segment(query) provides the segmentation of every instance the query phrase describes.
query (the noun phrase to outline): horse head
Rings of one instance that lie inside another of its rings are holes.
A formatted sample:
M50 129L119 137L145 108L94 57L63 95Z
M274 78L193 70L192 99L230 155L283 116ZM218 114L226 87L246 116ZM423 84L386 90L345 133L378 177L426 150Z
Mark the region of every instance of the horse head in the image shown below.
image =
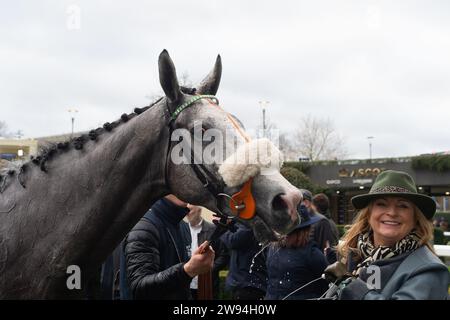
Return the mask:
M267 139L250 140L239 120L222 109L215 95L219 87L222 69L220 56L218 56L214 67L197 88L184 88L179 85L174 65L168 53L164 49L159 58L159 70L160 82L165 94L171 140L167 151L166 182L171 192L187 202L202 205L214 212L236 217L241 221L252 227L257 238L261 241L276 240L279 235L288 233L299 221L297 206L301 199L300 191L290 184L280 173L281 155L276 147Z

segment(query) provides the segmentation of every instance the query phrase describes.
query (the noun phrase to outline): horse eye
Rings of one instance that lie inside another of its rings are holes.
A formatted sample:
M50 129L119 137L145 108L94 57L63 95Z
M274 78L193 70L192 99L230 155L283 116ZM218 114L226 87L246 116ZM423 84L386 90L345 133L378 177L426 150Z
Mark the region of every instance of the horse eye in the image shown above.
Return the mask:
M204 136L207 130L208 130L207 127L206 127L202 125L201 127L195 127L191 128L190 132L191 136L194 140L194 141L198 141L202 143L205 143L204 138Z
M193 133L198 132L198 129L200 128L196 127L192 127L190 130L191 134L195 134ZM202 125L201 128L201 132L204 133L209 129L207 126Z

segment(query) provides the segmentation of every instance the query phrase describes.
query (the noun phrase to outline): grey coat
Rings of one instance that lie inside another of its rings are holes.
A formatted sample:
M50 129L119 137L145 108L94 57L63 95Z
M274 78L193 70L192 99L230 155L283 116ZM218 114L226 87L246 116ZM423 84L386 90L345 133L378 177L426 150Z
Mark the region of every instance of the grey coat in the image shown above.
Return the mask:
M340 293L339 298L345 300L446 300L448 295L449 273L447 267L425 246L423 246L406 256L400 256L395 258L377 261L372 264L379 267L381 277L380 286L381 289L372 289L368 287L368 283L373 284L373 281L375 273L370 269L370 273L366 270L362 271L359 278L355 279L348 284L341 284L342 288Z

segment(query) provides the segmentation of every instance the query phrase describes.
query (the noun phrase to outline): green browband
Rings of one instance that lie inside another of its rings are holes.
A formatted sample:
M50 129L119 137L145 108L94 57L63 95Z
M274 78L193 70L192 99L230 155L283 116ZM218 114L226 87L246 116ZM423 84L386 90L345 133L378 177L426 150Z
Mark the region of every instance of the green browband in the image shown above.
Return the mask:
M193 104L195 102L201 99L210 99L215 100L216 104L220 103L219 102L217 98L215 96L211 95L197 95L188 100L181 105L177 107L175 111L173 112L171 116L171 120L175 120L180 113L186 108Z

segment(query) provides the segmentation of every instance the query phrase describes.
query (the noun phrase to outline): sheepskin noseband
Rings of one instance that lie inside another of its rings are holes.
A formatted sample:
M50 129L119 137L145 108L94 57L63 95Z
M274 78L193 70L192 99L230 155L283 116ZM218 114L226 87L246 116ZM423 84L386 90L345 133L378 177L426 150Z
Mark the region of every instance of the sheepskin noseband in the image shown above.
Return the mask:
M230 187L235 187L243 184L251 178L259 174L270 174L279 171L283 162L281 153L275 145L269 140L265 138L250 141L239 146L235 153L228 157L219 167L219 173L222 177L226 185Z

